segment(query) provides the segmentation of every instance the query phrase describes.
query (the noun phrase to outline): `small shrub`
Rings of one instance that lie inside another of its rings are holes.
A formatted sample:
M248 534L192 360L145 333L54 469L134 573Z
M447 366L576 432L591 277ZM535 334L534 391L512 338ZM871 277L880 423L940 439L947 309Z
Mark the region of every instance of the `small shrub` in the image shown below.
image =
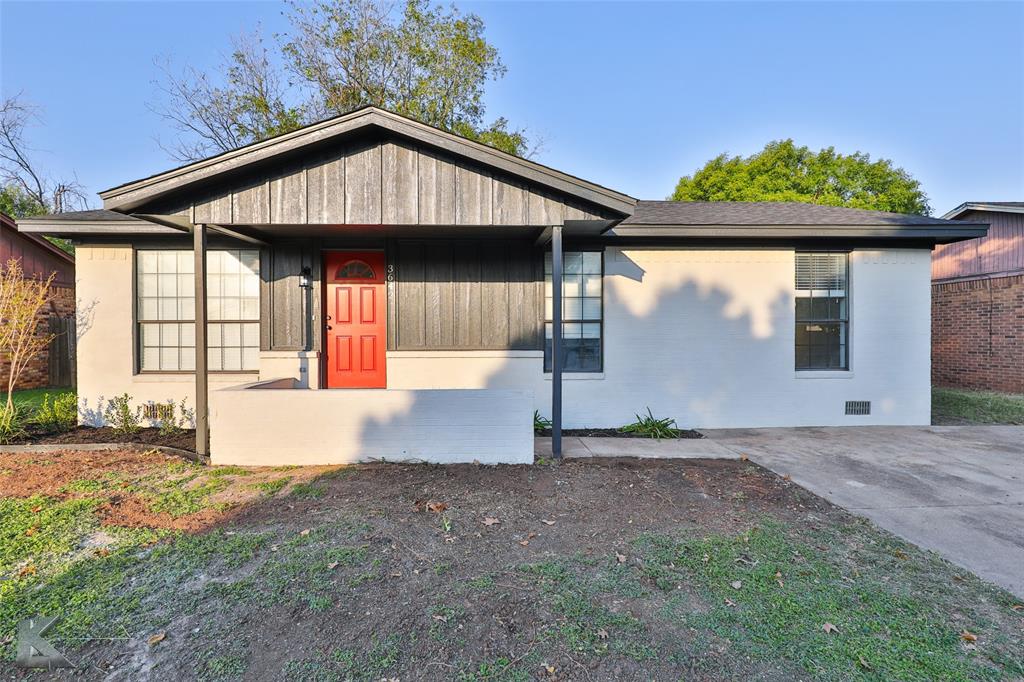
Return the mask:
M72 392L66 392L55 396L51 402L51 395L45 395L42 402L33 417L33 422L49 431L62 432L72 430L78 423L78 402L77 395Z
M104 413L107 424L113 428L114 432L120 435L134 435L141 429L141 407L132 408L132 398L127 392L110 400Z
M169 400L163 412L163 416L160 422L160 428L159 433L163 436L174 436L183 433L186 429L190 427L194 417L194 411L186 407L185 399L182 399L176 410L174 402Z
M675 419L665 418L660 419L654 418L649 406L647 409L647 416L642 416L636 413L636 421L620 428L619 431L625 433L631 433L656 439L669 438L679 438L679 431L676 427Z
M535 409L533 418L534 424L534 433L540 433L552 427L552 421L544 417Z
M5 405L0 405L0 443L5 444L9 443L25 435L25 410L16 403L10 402Z

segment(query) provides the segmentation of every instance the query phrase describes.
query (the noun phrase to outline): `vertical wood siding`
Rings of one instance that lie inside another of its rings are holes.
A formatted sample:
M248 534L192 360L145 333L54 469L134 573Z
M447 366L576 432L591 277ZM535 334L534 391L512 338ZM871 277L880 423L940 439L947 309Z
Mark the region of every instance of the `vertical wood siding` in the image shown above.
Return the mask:
M26 276L44 279L55 273L54 284L73 287L75 283L75 269L73 264L53 253L45 246L39 243L36 238L17 232L13 224L8 225L5 217L0 229L0 265L5 265L9 259L20 260L22 269Z
M963 220L990 223L989 233L984 237L936 247L932 259L932 280L940 280L1003 273L1012 273L1024 271L1024 214L972 211L964 214Z
M312 307L314 313L312 349L320 349L321 316L320 305L320 260L318 246L307 244L276 245L261 252L261 349L266 350L304 350L306 329L305 314L305 290L300 287L301 269L308 266L311 270L313 286Z
M444 154L403 141L383 139L344 144L297 159L283 160L277 165L211 189L184 190L175 198L169 198L136 210L190 217L193 221L232 224L530 225L545 226L571 219L593 219L613 217L607 211Z
M463 241L459 240L395 240L390 251L390 261L394 268L389 319L389 348L393 350L497 349L506 350L541 349L542 322L541 318L542 284L539 254L529 242L498 240Z

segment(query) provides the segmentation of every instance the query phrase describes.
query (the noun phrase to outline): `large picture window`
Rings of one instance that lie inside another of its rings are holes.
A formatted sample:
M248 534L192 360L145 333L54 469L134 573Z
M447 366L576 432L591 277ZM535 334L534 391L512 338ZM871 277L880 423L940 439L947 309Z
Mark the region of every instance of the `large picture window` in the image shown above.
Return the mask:
M146 372L195 371L195 335L194 256L191 250L138 250L137 255L137 310L140 370ZM258 371L259 349L259 253L256 249L209 250L207 255L208 333L208 363L210 371Z
M796 303L795 366L797 370L848 370L849 282L848 253L798 252L796 256Z
M603 270L602 253L598 251L564 252L563 287L562 301L563 307L563 328L564 372L600 372L602 368L602 280ZM552 343L552 256L548 252L545 259L545 352L544 363L545 371L551 371Z

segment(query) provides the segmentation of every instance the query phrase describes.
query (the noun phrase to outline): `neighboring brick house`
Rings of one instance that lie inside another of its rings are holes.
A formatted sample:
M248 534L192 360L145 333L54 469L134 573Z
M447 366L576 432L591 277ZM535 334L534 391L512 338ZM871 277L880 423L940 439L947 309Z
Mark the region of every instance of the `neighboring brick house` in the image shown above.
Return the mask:
M9 259L19 259L26 276L45 278L55 273L52 285L54 297L47 308L40 313L42 333L50 333L52 316L58 319L53 323L69 330L70 335L74 333L75 299L75 262L73 257L41 237L19 232L15 220L0 212L0 266L5 267ZM68 370L73 353L74 339L61 338L56 340L36 358L23 372L17 388L22 389L50 386L56 383L70 385L74 380L73 372ZM9 360L5 353L0 352L0 391L5 391L8 382ZM68 359L51 358L51 353L66 355ZM58 320L68 320L63 324Z
M933 384L938 386L993 390L1014 393L1024 393L1024 202L966 202L946 214L943 218L991 224L987 236L935 247L932 260L932 368Z

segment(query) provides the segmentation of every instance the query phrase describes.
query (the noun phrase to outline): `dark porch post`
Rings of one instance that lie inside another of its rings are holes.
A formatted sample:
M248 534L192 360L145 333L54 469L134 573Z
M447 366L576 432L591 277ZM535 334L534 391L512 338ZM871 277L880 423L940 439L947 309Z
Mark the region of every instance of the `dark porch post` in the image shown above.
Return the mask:
M562 369L563 362L562 351L562 308L563 266L562 225L555 225L552 230L552 353L551 360L552 382L552 455L559 460L562 455Z
M196 452L201 457L207 457L209 453L208 397L208 360L206 273L207 269L206 240L207 225L197 224L193 227L195 284L195 334L196 430Z

